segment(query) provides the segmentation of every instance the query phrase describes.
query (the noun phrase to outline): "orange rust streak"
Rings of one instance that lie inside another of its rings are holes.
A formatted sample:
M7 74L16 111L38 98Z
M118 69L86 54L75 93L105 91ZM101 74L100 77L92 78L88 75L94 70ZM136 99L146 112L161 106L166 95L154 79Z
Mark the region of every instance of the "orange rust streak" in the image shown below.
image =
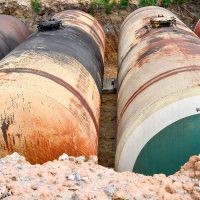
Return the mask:
M66 82L63 80L53 75L43 71L29 68L10 68L6 69L0 69L0 73L29 73L41 76L49 79L53 81L62 86L68 90L77 97L77 98L82 104L88 112L90 115L92 119L95 126L96 131L98 134L99 128L97 122L93 113L93 112L90 107L86 101L78 91Z

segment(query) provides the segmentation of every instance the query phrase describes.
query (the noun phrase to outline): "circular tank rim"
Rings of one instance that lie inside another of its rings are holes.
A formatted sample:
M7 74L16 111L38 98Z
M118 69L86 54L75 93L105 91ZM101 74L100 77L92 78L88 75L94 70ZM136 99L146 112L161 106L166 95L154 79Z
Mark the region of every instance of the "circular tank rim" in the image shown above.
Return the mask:
M119 143L117 146L115 164L115 169L118 171L132 171L133 168L138 156L143 148L151 138L169 125L179 120L190 116L199 114L196 108L200 108L200 95L196 95L191 97L185 98L170 104L159 110L155 112L143 121L134 131L130 130L123 139ZM156 120L160 122L159 126L154 126ZM166 113L171 113L167 117ZM142 141L137 141L139 137ZM159 120L162 118L162 121ZM142 136L141 134L142 131Z
M180 170L181 166L185 164L191 156L200 154L200 142L199 138L200 134L199 135L200 123L200 114L196 114L179 120L168 126L162 130L147 142L147 143L143 148L138 156L132 171L135 173L138 173L151 176L155 174L162 173L168 176L173 174Z

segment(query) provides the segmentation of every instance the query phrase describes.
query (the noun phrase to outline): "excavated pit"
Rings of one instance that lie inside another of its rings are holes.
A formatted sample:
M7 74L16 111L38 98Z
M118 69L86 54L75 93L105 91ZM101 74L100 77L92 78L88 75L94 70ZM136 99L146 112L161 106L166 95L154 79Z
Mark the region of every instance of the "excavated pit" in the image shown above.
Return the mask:
M0 12L6 14L10 14L18 17L26 23L32 31L35 31L37 27L37 22L43 20L48 20L56 13L66 9L77 9L82 10L86 12L90 12L91 10L90 2L82 1L81 2L71 1L72 2L67 1L55 0L57 1L45 0L41 1L42 3L42 9L39 13L35 13L32 8L29 1L21 0L22 1L11 0L7 0L0 4ZM129 6L125 9L121 9L120 6L114 6L111 11L111 12L108 16L102 7L96 8L94 11L94 16L99 22L102 26L105 32L106 36L105 68L104 78L117 78L117 58L118 36L121 24L127 16L137 8L137 1L132 1ZM117 94L103 94L102 99L101 115L100 124L99 149L98 160L99 158L99 164L110 168L114 168L115 144L116 122L116 116ZM198 9L199 3L198 1L191 1L191 4L185 4L181 6L172 5L169 9L176 14L192 29L193 29L200 15L200 9Z

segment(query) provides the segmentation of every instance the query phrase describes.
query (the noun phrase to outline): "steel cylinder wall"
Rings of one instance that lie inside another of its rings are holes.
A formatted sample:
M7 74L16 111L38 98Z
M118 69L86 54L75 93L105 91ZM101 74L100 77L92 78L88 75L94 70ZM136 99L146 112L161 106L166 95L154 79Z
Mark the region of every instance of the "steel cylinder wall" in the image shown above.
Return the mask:
M21 21L14 17L6 15L0 15L0 59L2 59L4 57L17 46L22 42L29 36L30 32L28 29Z
M104 68L103 69L104 50L105 46L104 41L104 34L102 28L94 18L84 12L68 10L55 15L54 19L61 20L63 25L61 29L52 31L38 32L27 39L24 43L19 46L0 63L0 92L1 96L0 113L1 117L0 124L1 128L0 141L0 158L15 151L25 156L27 160L33 163L41 163L58 158L63 153L75 156L86 155L84 156L97 155L98 143L100 105L103 74Z
M118 171L124 171L128 170L146 174L161 173L169 174L174 172L179 169L181 165L185 163L191 155L200 153L200 146L199 142L200 134L199 120L200 96L200 41L194 33L172 13L164 8L156 7L146 7L137 10L127 17L121 27L119 45L118 64L119 68L118 81L118 106L117 110L118 114L117 125L117 145L115 166ZM176 21L176 25L167 27L153 28L150 23L150 18L161 16L166 18L175 17Z

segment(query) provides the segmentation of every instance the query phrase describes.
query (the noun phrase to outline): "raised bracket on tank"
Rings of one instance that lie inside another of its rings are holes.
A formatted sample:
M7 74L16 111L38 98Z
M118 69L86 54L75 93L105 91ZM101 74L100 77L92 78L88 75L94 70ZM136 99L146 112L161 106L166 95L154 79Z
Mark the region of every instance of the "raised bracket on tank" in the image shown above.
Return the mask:
M176 25L176 21L175 17L166 17L162 15L158 15L157 17L154 17L150 19L150 23L152 28L156 28L167 27L175 26Z
M39 22L37 26L38 30L38 31L42 32L49 31L53 31L58 30L62 28L62 22L60 20L52 19L48 21L43 21Z
M104 79L103 84L103 94L115 94L117 91L117 79L115 78L106 78L108 79Z

